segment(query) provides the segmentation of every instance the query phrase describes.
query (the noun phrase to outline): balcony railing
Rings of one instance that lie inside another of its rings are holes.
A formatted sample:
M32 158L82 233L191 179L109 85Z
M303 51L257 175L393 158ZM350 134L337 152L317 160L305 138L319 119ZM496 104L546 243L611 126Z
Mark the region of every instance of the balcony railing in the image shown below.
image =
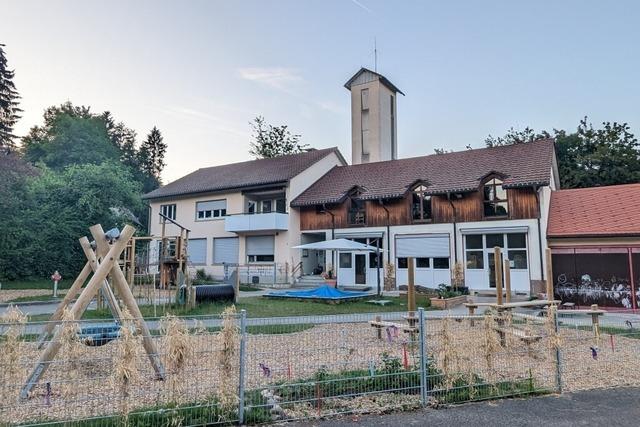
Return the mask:
M251 213L231 215L225 217L225 231L238 233L242 232L263 231L284 231L288 230L289 217L288 213L271 212L269 213Z

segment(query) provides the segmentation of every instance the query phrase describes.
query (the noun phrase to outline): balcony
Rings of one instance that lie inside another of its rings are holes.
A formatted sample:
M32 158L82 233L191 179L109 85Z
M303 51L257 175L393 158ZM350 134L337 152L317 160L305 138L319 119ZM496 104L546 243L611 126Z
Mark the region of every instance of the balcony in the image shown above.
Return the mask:
M289 215L286 213L272 212L270 213L244 214L232 215L225 217L225 231L239 233L262 231L284 231L288 230Z

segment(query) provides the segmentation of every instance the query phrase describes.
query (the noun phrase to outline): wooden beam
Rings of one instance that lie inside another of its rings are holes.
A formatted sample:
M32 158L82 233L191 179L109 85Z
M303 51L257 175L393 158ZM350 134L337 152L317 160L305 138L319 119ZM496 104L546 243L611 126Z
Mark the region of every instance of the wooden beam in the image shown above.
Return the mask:
M546 250L546 271L547 275L546 280L546 294L547 292L546 300L554 300L553 283L553 277L552 258L551 251L548 247Z
M130 239L136 229L127 225L123 230L121 237L111 248L83 291L73 305L71 309L71 313L74 319L80 319L85 310L100 288L112 268L117 265L117 261L124 248L128 239ZM49 344L41 355L33 370L22 389L20 395L21 398L26 399L40 377L46 370L60 349L62 343L60 339L63 328L58 328ZM81 246L90 246L88 239L84 237L80 239Z
M511 284L510 267L510 263L509 259L505 259L504 262L504 268L505 286L506 300L506 304L511 303Z
M496 305L503 305L503 286L502 266L501 249L497 245L494 249L494 264L495 272L496 294Z
M103 296L110 308L112 314L118 321L122 321L122 313L117 300L114 295L107 279L104 279L101 290ZM103 258L107 253L109 248L97 248L98 256L94 252L90 246L82 245L85 256L88 260L91 267L95 273L99 266L99 258Z
M153 367L156 373L156 379L165 379L164 368L161 361L154 341L133 294L119 265L116 262L111 269L111 274L114 284L120 295L125 306L129 311L143 339L143 345ZM98 251L102 251L108 248L109 245L105 238L105 233L100 224L90 227L90 231L96 242L98 247ZM114 243L109 251L113 249Z
M38 350L43 347L46 340L50 335L61 318L65 308L76 296L80 294L82 287L92 271L90 261L86 261L85 265L74 281L72 285L64 297L62 301L58 306L48 322L44 325L43 330L38 339Z
M407 299L408 313L409 317L415 316L416 305L415 298L415 285L414 258L410 256L407 260L408 266L408 280Z

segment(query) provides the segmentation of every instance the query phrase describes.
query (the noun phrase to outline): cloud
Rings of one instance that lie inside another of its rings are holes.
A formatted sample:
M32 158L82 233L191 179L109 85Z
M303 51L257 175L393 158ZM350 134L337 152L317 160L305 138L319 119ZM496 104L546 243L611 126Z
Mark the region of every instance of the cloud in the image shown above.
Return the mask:
M257 67L253 68L241 68L238 70L240 75L243 79L263 84L282 91L289 92L291 85L304 80L300 75L298 69L276 67L272 68Z
M217 116L204 111L196 110L192 108L181 106L169 106L162 108L155 108L155 110L159 111L180 121L189 120L193 121L199 125L197 126L203 126L210 130L229 134L241 137L247 137L249 134L249 130L234 126L235 119L225 117Z

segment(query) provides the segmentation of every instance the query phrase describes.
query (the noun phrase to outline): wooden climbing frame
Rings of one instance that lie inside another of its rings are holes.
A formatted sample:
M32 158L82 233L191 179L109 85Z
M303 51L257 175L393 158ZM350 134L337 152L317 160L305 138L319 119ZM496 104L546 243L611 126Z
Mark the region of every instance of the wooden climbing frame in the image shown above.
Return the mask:
M53 331L55 324L59 322L64 310L75 296L79 294L71 309L73 319L79 320L91 302L102 288L107 295L107 300L114 304L114 316L121 316L120 308L107 277L109 277L124 305L129 311L136 326L137 332L142 335L144 348L155 371L157 379L165 379L165 372L156 347L145 321L118 262L121 255L136 230L129 225L125 226L119 238L110 244L101 225L95 225L89 228L96 243L96 252L92 248L87 237L79 238L80 244L87 258L87 262L58 308L52 316L51 321L45 328L40 338L41 348L47 338ZM20 397L26 399L33 388L54 359L61 346L60 336L63 328L58 328L44 350L22 389ZM80 292L82 286L92 272L94 272L84 289Z

